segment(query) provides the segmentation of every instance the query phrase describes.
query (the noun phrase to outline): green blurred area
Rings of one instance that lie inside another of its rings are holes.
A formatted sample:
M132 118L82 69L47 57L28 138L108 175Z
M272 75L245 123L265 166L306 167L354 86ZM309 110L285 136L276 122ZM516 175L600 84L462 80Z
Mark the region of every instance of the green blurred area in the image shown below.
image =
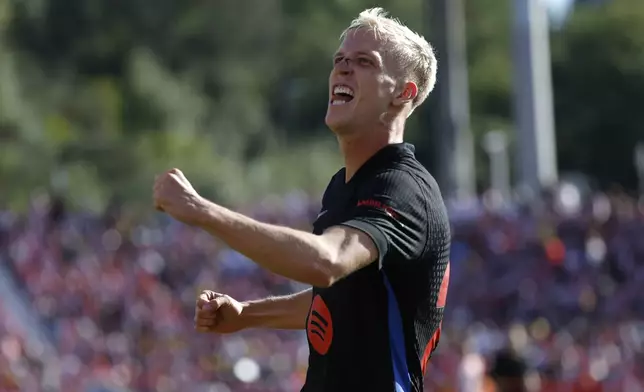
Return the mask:
M0 0L0 206L18 211L27 207L30 195L40 190L58 194L71 202L71 207L100 211L114 201L136 206L149 206L150 190L155 174L172 167L180 167L202 193L224 204L248 203L270 193L283 193L295 188L319 193L342 163L333 138L324 125L330 59L343 29L358 12L375 4L361 0L224 0L213 2L162 0L40 0L34 1ZM614 0L600 6L578 7L563 28L552 32L553 71L560 170L586 172L604 186L616 182L630 189L637 186L631 148L644 137L644 4L637 0ZM512 133L512 74L509 0L479 0L466 2L473 133L479 138L484 132L500 128ZM397 2L391 0L378 3L431 39L426 5L420 0ZM422 113L409 122L408 139L417 144L421 159L432 155L431 130L421 126ZM477 157L481 186L485 186L485 156L480 150Z

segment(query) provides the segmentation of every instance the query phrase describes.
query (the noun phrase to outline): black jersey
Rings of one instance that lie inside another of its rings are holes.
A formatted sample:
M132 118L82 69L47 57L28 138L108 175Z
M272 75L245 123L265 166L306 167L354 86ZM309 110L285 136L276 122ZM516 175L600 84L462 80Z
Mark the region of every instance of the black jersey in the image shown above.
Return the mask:
M349 182L345 182L345 169L341 170L333 177L324 194L320 213L314 224L314 233L319 234L331 226L344 225L361 230L371 237L379 251L379 260L326 288L313 288L313 299L306 323L310 354L307 376L302 392L402 392L423 390L423 377L428 359L438 343L449 277L450 227L445 206L436 181L415 158L413 145L404 143L390 145L379 151L359 169Z

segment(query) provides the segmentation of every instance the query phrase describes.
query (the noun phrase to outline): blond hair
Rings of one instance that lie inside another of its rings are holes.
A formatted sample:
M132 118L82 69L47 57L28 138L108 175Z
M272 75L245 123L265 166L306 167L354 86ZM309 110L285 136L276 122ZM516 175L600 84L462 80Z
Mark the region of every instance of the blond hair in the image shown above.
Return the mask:
M424 37L408 28L398 19L389 17L387 12L383 8L377 7L362 11L342 34L341 39L345 38L350 31L361 29L366 29L375 33L379 40L384 40L391 48L391 52L403 73L403 77L416 83L418 90L417 95L412 104L412 111L423 103L436 84L437 62L433 48Z

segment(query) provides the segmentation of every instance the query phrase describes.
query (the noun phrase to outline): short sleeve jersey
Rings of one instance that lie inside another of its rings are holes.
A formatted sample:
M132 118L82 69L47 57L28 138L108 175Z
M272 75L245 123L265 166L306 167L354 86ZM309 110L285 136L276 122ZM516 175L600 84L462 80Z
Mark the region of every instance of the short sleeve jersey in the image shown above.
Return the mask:
M395 392L422 391L425 367L439 340L449 278L450 227L445 206L436 181L415 158L413 145L403 143L386 146L364 164L349 181L345 182L345 169L340 170L331 180L323 197L321 210L313 225L315 234L321 234L330 226L345 225L366 233L376 245L379 255L378 260L326 288L313 288L313 299L305 326L310 350L308 373L302 392L342 392L346 391Z

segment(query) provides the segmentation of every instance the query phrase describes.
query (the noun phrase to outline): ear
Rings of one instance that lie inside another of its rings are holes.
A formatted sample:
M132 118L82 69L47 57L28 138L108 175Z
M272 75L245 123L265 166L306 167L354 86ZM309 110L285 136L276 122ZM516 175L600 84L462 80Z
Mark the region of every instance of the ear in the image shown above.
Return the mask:
M397 106L401 106L407 103L411 103L417 96L418 92L418 86L413 82L406 82L404 85L402 90L399 95L396 96L393 102L393 104Z

